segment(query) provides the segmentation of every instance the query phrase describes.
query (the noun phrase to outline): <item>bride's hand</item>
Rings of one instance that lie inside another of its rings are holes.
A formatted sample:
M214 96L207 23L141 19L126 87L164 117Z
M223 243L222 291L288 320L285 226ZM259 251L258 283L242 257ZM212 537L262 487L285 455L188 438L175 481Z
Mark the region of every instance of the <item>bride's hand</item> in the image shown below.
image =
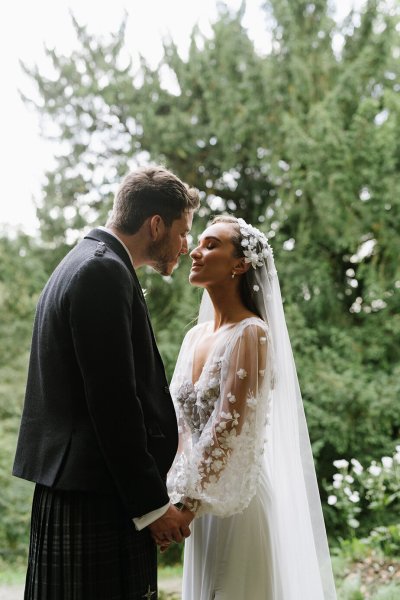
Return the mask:
M160 552L163 553L170 547L171 543L172 542L164 542L159 545L160 549Z

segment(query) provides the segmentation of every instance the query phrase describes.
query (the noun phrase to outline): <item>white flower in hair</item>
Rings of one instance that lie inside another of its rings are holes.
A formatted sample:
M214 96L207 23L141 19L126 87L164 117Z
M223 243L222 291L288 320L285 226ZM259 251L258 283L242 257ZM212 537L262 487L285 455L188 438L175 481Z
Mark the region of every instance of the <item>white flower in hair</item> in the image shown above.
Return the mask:
M272 256L272 250L268 243L268 240L264 234L256 228L247 223L239 217L238 222L240 228L240 232L243 237L241 241L241 247L246 248L243 252L246 263L250 263L254 269L264 266L266 258Z
M248 250L249 251L244 251L245 261L247 263L251 263L254 269L258 266L263 266L264 262L265 261L261 260L258 253L254 251Z

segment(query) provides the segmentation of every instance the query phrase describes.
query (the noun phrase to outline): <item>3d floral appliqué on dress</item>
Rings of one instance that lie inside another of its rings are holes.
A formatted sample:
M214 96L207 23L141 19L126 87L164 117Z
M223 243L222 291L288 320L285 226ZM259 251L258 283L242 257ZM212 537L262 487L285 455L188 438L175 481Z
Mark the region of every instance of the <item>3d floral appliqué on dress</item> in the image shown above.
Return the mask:
M181 349L171 386L177 414L180 437L178 453L168 477L168 486L172 502L183 501L196 512L196 518L192 525L192 535L185 543L185 568L183 590L183 600L239 599L254 597L264 598L271 586L271 576L265 566L270 550L267 511L268 503L263 453L268 451L267 437L269 416L272 409L273 355L267 324L259 318L252 317L235 324L224 325L213 333L213 322L199 324L187 333ZM211 336L208 357L197 381L193 381L193 365L197 344L205 336ZM252 555L251 564L243 577L243 562L247 546ZM261 564L263 575L257 572Z

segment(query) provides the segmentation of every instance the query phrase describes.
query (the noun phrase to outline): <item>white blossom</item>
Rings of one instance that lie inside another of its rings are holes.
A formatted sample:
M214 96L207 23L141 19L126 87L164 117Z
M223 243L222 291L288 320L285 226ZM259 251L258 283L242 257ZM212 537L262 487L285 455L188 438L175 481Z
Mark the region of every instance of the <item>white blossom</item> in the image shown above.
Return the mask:
M354 478L350 475L346 475L345 477L345 481L349 483L353 483L354 482Z
M237 371L237 375L240 379L244 379L247 375L247 371L245 369L241 368Z
M349 526L353 528L358 528L360 524L358 520L354 518L350 518L348 521Z
M355 474L359 475L363 472L363 468L360 462L356 459L352 458L351 461Z
M349 500L354 503L359 502L360 498L358 491L354 491L349 497Z
M337 473L333 475L333 479L335 480L342 481L344 477L343 474Z
M232 403L236 402L236 398L230 391L227 395L227 398L230 403Z
M335 489L339 489L341 487L342 483L340 480L336 480L333 482L333 486Z
M381 467L375 464L372 464L368 469L369 473L374 476L379 476L382 470Z
M259 287L256 283L254 286L253 284L253 290L256 292L258 292L260 288Z
M348 467L349 463L347 460L343 459L338 459L333 462L333 465L338 469L343 469Z
M387 469L391 469L393 464L393 458L388 456L384 456L381 460L382 463L384 468Z
M327 501L330 506L335 505L337 502L337 497L334 495L329 495Z

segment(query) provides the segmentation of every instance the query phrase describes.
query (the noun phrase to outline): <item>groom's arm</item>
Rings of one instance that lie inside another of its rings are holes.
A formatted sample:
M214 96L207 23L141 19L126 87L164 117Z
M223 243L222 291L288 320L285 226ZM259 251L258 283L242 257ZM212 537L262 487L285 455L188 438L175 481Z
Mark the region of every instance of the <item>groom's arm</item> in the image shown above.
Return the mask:
M85 388L86 402L95 433L106 464L131 517L140 516L164 506L170 501L165 484L147 447L147 435L141 403L136 390L136 377L131 335L132 329L132 298L134 286L130 272L116 259L103 257L93 257L87 261L75 275L70 285L69 304L71 330L76 354ZM144 493L138 493L139 486Z
M167 511L171 503L167 503L167 504L140 517L133 518L133 521L136 528L139 531L150 525L152 523L163 516Z

